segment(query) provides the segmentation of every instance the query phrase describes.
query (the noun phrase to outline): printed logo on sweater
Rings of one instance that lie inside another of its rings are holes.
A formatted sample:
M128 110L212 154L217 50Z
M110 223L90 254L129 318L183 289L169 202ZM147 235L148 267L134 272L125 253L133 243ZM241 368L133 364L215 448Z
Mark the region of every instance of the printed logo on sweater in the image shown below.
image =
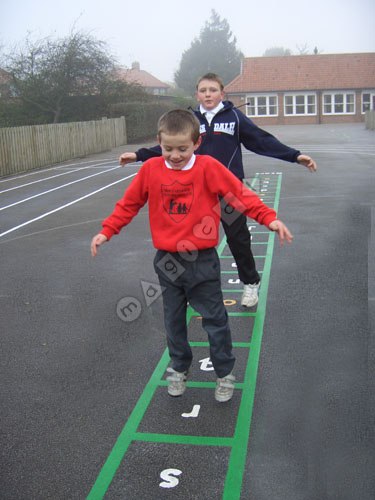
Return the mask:
M230 135L234 135L235 131L235 122L232 122L228 123L215 123L214 126L214 132L217 133L222 133Z
M233 136L235 133L235 122L224 122L220 123L214 123L214 133L220 133L227 134ZM201 135L206 133L206 125L201 123L200 128L200 133Z
M168 185L161 184L161 189L164 209L174 222L180 223L190 212L194 195L193 184L183 184L177 181L176 181Z

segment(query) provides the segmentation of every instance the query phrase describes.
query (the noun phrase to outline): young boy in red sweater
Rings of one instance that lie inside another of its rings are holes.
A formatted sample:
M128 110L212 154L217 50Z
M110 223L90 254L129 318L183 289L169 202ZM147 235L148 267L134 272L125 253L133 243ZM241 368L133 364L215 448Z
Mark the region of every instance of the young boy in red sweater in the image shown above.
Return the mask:
M210 358L217 376L215 399L221 403L230 400L233 394L235 377L232 373L235 360L232 351L231 333L221 291L220 262L215 248L218 243L220 215L220 204L219 197L223 197L232 207L278 233L280 242L291 242L293 237L288 229L276 216L276 212L265 204L224 166L212 157L194 154L200 144L199 121L187 110L173 110L163 114L158 123L158 138L162 151L162 157L155 157L145 162L127 189L122 199L118 201L112 214L102 222L103 230L93 238L91 244L91 252L94 257L99 247L126 226L148 201L149 207L149 220L153 244L157 250L154 265L163 293L164 320L167 334L167 343L172 366L168 370L168 393L172 396L181 396L186 388L186 381L192 360L192 353L187 337L186 313L188 302L202 317L202 324L207 333L210 346Z

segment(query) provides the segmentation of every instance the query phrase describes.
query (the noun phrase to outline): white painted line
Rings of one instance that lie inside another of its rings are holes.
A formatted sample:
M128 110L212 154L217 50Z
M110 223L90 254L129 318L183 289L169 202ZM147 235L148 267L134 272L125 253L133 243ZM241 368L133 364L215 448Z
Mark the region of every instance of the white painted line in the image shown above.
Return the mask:
M44 218L50 215L66 208L77 203L98 193L123 181L135 176L137 174L135 173L129 176L116 181L112 183L102 187L98 189L79 198L57 208L43 214L35 218L25 222L6 231L0 234L0 238L10 233L30 224L34 222Z
M0 243L1 244L12 242L16 240L22 239L38 235L63 229L71 228L76 226L89 224L92 223L99 223L103 220L101 217L100 219L96 219L80 221L80 222L63 225L59 226L55 226L50 228L32 232L20 236L14 237Z
M375 152L371 152L374 150L369 150L369 152L367 152L362 149L357 151L358 150L343 150L339 148L335 149L332 148L328 149L324 149L318 148L320 149L307 148L307 146L304 150L304 152L313 153L319 153L340 154L354 154L359 155L374 156ZM242 151L243 156L244 155L255 155L255 153L251 152Z
M36 198L50 193L63 188L77 183L106 173L112 170L114 170L122 167L118 166L117 166L110 169L100 172L84 177L56 187L29 197L18 201L6 206L2 207L0 207L0 211L7 209Z
M79 161L70 164L58 165L59 164L52 166L43 168L43 167L37 169L26 173L17 175L16 173L11 175L11 176L4 179L0 179L0 183L7 182L26 177L33 175L40 174L52 170L56 170L69 167L73 167L79 165L83 165L89 163L94 163L99 161L98 159L94 160ZM111 158L104 158L100 160L104 162L116 161L118 159L115 157Z
M47 177L23 184L10 188L0 191L0 194L26 187L34 184L57 178L61 176L68 175L68 174L80 171L87 169L91 169L96 167L99 166L103 166L109 162L105 162L101 165L102 164L91 165L74 169L67 172L60 173L52 176Z

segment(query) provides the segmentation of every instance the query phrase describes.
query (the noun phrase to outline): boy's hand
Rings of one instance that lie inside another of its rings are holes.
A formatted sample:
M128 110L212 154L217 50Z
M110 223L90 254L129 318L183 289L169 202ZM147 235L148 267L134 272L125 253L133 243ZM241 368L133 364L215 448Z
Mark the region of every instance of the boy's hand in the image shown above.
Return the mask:
M293 239L293 235L292 234L282 221L278 220L274 220L276 221L272 221L269 225L269 229L278 233L279 241L280 239L280 244L283 245L285 239L288 243L291 243Z
M297 162L302 165L303 165L308 168L311 172L316 172L317 168L317 164L316 163L310 156L301 154L297 158Z
M93 237L93 238L91 242L91 254L94 258L97 254L97 247L101 245L105 242L107 241L107 237L104 235L100 233Z
M137 161L137 157L135 153L133 152L125 152L127 153L123 153L119 158L119 162L121 166L124 166L129 163L135 162Z

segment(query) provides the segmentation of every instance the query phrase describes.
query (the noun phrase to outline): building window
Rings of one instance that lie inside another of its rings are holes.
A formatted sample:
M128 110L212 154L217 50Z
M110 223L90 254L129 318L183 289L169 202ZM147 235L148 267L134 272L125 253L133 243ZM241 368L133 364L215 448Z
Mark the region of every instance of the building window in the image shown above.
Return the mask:
M284 96L284 112L286 116L295 115L316 115L316 94L288 94Z
M375 91L370 91L366 92L366 91L362 93L362 106L361 104L362 114L363 114L368 110L375 109Z
M266 116L278 116L278 99L277 95L248 95L246 98L246 112L247 116L251 117Z
M323 94L323 114L355 114L355 93L331 93L329 94Z

